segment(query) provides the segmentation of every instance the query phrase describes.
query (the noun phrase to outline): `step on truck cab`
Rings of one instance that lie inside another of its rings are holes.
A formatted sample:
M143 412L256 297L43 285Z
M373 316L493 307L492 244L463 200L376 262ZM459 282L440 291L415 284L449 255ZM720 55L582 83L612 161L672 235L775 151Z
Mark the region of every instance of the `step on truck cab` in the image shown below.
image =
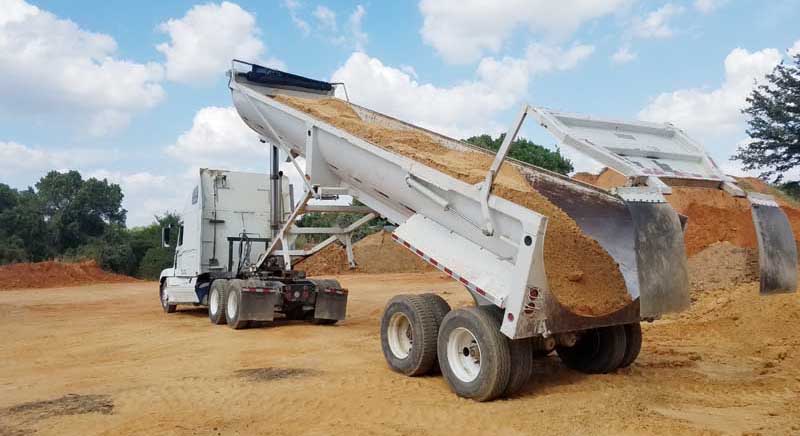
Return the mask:
M210 320L216 324L226 323L235 328L244 328L253 321L273 321L276 312L290 319L306 319L321 323L333 323L344 318L347 294L336 281L328 280L307 280L301 272L274 276L267 273L254 274L252 268L271 241L273 232L293 209L293 187L285 176L276 170L274 177L266 174L208 169L200 169L198 183L193 187L181 215L179 227L162 229L162 243L168 247L172 236L176 242L173 266L162 271L160 275L159 297L165 313L174 313L178 305L208 306Z

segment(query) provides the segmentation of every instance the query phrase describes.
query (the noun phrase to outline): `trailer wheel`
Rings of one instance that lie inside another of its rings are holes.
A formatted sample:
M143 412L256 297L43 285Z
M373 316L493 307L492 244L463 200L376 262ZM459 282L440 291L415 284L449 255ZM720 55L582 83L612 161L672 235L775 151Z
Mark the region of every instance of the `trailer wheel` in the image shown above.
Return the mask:
M166 281L162 281L160 285L159 296L162 308L165 313L173 313L176 311L177 305L168 303L168 296L165 290L166 285Z
M221 279L213 281L209 292L208 305L208 310L209 318L212 323L217 325L226 323L225 309L227 304L226 294L227 280Z
M573 347L557 347L557 352L563 363L569 368L586 373L594 374L607 373L619 367L623 360L626 348L625 328L619 325L588 330L581 335Z
M419 295L401 295L392 298L387 305L381 320L381 343L384 356L391 369L409 376L417 376L425 374L431 370L436 359L437 337L437 328L435 316L429 300Z
M234 329L243 329L249 326L249 322L247 321L240 320L241 304L241 290L242 286L240 280L231 280L228 285L226 292L226 299L225 316L228 326Z
M629 367L637 358L641 350L642 342L642 332L640 323L637 322L625 325L626 347L625 354L619 366L621 368Z
M440 296L434 293L419 294L428 300L431 308L433 312L436 323L436 330L438 336L438 330L445 315L450 312L451 308L447 301ZM436 359L430 372L432 374L439 374L440 370L438 362L438 359Z
M511 355L507 338L500 333L500 322L490 308L482 307L471 307L451 311L445 317L439 330L438 341L438 355L442 374L453 392L462 397L480 401L490 401L502 395L508 386L511 373Z
M524 339L508 340L511 363L510 375L508 385L505 390L503 396L506 397L518 394L531 378L533 374L534 363L533 356L533 338L526 338Z

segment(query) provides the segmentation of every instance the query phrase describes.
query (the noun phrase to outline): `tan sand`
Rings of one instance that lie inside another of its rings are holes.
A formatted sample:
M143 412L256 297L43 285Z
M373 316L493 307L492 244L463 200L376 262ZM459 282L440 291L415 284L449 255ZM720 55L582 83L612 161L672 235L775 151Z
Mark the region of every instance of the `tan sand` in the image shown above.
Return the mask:
M609 313L624 306L631 301L616 263L596 241L582 233L576 223L564 212L535 191L515 167L507 164L501 168L493 190L494 194L537 212L549 218L544 250L545 261L550 289L560 302L574 312L582 315L593 316ZM335 99L309 100L282 96L277 96L277 100L310 114L319 119L349 132L385 149L413 159L470 184L474 184L483 180L493 158L485 153L449 149L435 142L431 137L420 131L410 130L393 130L362 121L346 101Z
M423 274L351 275L338 277L350 292L347 318L340 325L327 327L295 322L239 331L210 324L205 309L180 308L176 314L163 314L158 301L157 282L120 283L67 288L0 292L0 331L5 332L0 343L0 434L15 435L273 435L496 435L702 435L743 434L783 435L800 434L800 410L797 406L800 378L800 295L792 294L758 298L757 283L701 293L687 314L644 325L644 343L641 355L631 368L604 375L584 375L565 368L556 356L536 360L534 377L517 398L480 404L455 397L440 376L407 378L388 369L380 350L379 319L386 301L398 293L438 292L454 307L473 304L459 283L439 278L440 273Z

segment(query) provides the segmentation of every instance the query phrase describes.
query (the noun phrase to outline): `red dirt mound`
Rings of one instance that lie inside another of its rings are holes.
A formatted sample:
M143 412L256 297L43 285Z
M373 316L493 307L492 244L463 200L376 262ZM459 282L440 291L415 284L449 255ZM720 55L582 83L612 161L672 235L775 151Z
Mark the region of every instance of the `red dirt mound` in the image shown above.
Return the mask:
M94 261L88 261L72 263L53 261L34 263L22 263L0 266L0 291L5 290L28 288L43 288L71 286L93 283L135 281L132 277L110 273L102 270Z

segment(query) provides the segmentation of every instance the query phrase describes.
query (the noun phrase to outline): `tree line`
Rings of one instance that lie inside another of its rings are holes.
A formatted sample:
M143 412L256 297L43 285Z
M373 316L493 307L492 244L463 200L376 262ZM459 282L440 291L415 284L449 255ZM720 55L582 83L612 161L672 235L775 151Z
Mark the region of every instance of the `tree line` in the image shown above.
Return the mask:
M165 248L161 246L160 226L178 223L179 217L174 212L154 217L154 222L148 226L127 228L125 224L127 211L122 207L123 193L119 185L94 178L84 179L78 171L57 172L51 170L33 186L21 191L0 183L0 264L23 262L35 262L53 259L74 260L93 259L105 270L149 279L156 278L162 269L171 266L175 248Z

